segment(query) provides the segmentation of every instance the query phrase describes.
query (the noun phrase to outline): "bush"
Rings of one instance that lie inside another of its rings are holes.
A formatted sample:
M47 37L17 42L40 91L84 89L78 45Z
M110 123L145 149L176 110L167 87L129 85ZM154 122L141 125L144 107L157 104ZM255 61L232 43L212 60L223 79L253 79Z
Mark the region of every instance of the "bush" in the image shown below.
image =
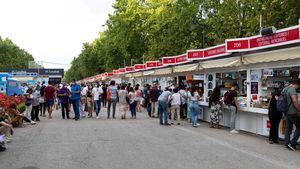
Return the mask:
M25 103L22 103L18 105L17 108L20 113L23 113L26 109Z

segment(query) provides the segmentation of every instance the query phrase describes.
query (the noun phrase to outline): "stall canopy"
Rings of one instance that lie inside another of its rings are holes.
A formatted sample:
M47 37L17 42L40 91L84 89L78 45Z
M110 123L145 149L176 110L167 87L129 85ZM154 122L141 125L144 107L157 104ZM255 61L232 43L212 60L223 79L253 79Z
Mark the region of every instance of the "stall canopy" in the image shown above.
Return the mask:
M132 73L129 73L125 75L125 78L132 78Z
M161 69L156 69L155 71L155 75L162 75L171 74L172 72L172 68L165 68Z
M143 75L142 72L137 72L132 74L134 78L135 77L141 77Z
M199 67L203 69L217 68L230 67L241 66L241 58L239 57L229 57L231 58L220 59L208 61L205 61L201 62Z
M259 63L277 61L295 59L299 59L300 57L300 47L294 47L296 48L285 49L287 50L275 51L269 52L256 54L250 55L246 55L243 57L243 61L245 65Z
M173 72L175 73L188 72L193 71L197 71L198 69L198 63L194 63L196 64L190 64L178 66L173 67Z
M155 73L155 71L154 70L150 70L148 71L144 71L143 74L144 76L148 76L156 74Z

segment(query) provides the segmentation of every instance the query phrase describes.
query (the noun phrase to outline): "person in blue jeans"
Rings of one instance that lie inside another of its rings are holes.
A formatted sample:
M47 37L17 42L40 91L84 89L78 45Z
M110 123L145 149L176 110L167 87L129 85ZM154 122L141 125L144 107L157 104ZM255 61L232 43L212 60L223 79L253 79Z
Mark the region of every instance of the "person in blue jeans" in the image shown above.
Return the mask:
M116 107L117 102L118 98L118 90L116 86L115 87L115 82L113 79L110 83L110 85L107 90L108 90L109 98L107 112L107 117L109 120L110 116L110 112L111 106L112 104L113 110L113 119L115 119Z
M77 84L75 79L73 79L71 86L71 103L72 103L75 116L75 119L76 121L80 119L79 104L79 103L81 99L80 97L81 89L80 85Z
M165 126L169 125L168 122L168 102L170 101L170 97L172 94L168 89L162 93L159 97L158 99L158 103L159 119L160 125L167 125ZM163 120L164 117L164 122Z
M200 110L198 102L199 101L201 97L199 93L196 88L197 87L192 87L191 92L189 104L189 108L191 113L191 117L192 125L193 127L197 127L198 117Z

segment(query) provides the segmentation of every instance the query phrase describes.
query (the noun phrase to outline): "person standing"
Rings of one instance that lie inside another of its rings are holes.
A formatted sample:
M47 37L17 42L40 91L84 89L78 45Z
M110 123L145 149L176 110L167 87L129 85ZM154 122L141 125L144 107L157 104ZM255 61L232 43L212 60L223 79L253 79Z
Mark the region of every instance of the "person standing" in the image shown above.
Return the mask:
M32 121L40 121L39 118L39 105L40 91L39 92L38 88L36 88L33 93L32 95L33 97L32 105L31 118Z
M45 87L45 83L43 80L40 90L40 94L39 103L40 109L39 107L40 111L40 116L41 116L45 117L46 115L45 116L46 108L47 106L45 102L44 93L46 86Z
M176 88L172 91L174 91L174 94L172 94L171 99L171 115L172 123L170 124L174 125L175 119L175 115L176 117L177 125L180 125L180 110L181 100L181 96L178 92L178 89Z
M79 104L81 97L80 98L81 89L80 85L77 84L75 79L72 80L71 89L71 101L73 106L73 110L75 115L75 121L79 120L80 119Z
M151 107L151 111L152 110L150 117L158 117L157 113L155 112L157 112L158 102L157 104L158 100L158 99L160 95L160 93L158 89L156 84L154 83L149 93L150 101L152 109Z
M169 98L172 94L169 90L168 88L167 90L162 93L159 97L158 99L158 103L159 119L160 125L167 125L165 126L169 125L168 122L168 106ZM164 122L163 120L164 117Z
M87 108L86 106L88 113L88 117L92 117L92 116L94 109L94 103L92 91L93 90L91 85L87 85L88 89L87 87L86 98L86 104Z
M189 106L191 113L191 117L192 125L193 127L197 127L198 117L200 111L199 104L200 103L198 103L201 98L201 97L199 93L196 88L197 87L192 87L191 92Z
M118 98L118 93L115 81L113 79L110 83L110 85L107 90L108 90L107 97L108 97L108 101L107 116L108 120L110 117L110 115L111 105L113 109L113 116L112 114L113 119L115 119L116 107L117 102Z
M120 106L119 104L119 106L121 114L121 119L126 119L126 113L128 110L128 101L129 103L128 91L124 89L127 87L124 85L122 85L120 90L118 91L119 101Z
M139 85L136 85L135 90L135 94L137 102L137 112L141 112L141 109L142 105L141 107L143 100L143 94L141 90L139 89Z
M81 85L82 88L81 93L81 104L82 106L80 108L80 113L82 117L85 116L85 111L87 111L87 95L88 85L87 85L83 83Z
M51 81L49 81L48 84L47 88L46 86L44 92L45 96L44 96L46 104L47 104L47 107L49 115L49 119L52 119L52 115L53 107L55 99L55 95L56 91L55 87L53 86Z
M209 98L209 106L211 110L210 120L211 118L210 127L213 128L219 128L219 124L221 119L220 120L220 115L222 112L221 108L222 108L220 93L220 89L219 87L215 87L213 91L211 96Z
M285 131L285 146L290 149L294 151L296 150L297 141L298 141L300 134L300 106L298 102L298 96L296 92L296 91L300 86L300 80L298 79L296 80L295 80L287 87L283 89L282 93L284 93L287 100L288 110L287 112L282 112L286 114L285 115L286 126ZM293 128L293 125L297 126L292 139L293 140L290 140L290 136L292 132Z
M238 134L239 133L236 129L236 120L239 108L238 103L238 94L236 90L237 90L238 85L236 84L232 84L232 86L228 94L229 94L229 101L230 99L229 109L231 114L230 127L230 133L234 134Z
M27 119L31 119L30 117L32 109L33 96L32 94L33 90L30 88L29 88L24 95L25 99L25 103L26 109L24 115Z
M127 86L127 91L129 92L128 97L129 97L130 109L132 117L133 118L137 117L136 116L136 103L137 103L135 98L135 94L133 88L131 87L128 88Z
M107 98L106 100L107 94L107 86L108 85L104 84L103 83L102 88L103 91L102 98L103 107L106 108Z
M97 83L97 85L92 89L92 93L94 105L96 113L96 117L98 120L100 116L99 115L101 108L101 97L103 93L103 91L99 83Z
M67 119L70 119L69 114L69 100L70 92L66 85L67 84L63 84L63 86L58 92L58 97L60 101L61 105L62 117L64 120L66 115Z
M181 86L179 92L179 93L181 97L180 113L180 116L184 118L183 119L187 118L187 93L184 86Z

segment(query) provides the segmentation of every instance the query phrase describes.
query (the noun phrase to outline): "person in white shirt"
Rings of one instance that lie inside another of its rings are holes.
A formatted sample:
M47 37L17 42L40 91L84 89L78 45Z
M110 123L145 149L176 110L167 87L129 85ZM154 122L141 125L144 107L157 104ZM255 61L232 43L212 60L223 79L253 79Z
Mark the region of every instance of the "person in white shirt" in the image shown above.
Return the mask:
M181 96L178 92L178 89L176 88L173 90L174 94L173 93L171 97L170 95L171 105L171 116L172 120L171 124L174 125L175 117L176 116L177 125L180 125L180 110L181 100Z
M84 84L80 85L82 86L81 94L81 98L83 113L86 109L87 101L87 97L88 85Z
M103 92L102 88L101 88L99 83L97 83L97 86L92 89L92 94L94 102L95 109L96 113L96 118L99 119L99 113L101 109L101 100L100 96L101 97Z

